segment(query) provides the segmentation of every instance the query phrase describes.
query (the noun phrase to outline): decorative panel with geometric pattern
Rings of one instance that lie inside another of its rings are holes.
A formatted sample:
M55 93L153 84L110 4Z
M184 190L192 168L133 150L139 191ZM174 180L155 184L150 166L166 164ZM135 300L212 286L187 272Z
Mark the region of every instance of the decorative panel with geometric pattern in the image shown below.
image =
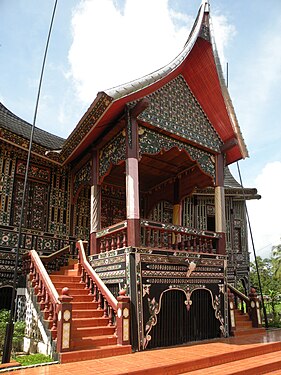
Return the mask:
M149 107L139 116L139 118L157 127L196 143L197 144L208 148L214 151L218 151L222 142L206 116L200 105L190 90L186 82L182 76L179 76L155 92L149 95L150 103Z

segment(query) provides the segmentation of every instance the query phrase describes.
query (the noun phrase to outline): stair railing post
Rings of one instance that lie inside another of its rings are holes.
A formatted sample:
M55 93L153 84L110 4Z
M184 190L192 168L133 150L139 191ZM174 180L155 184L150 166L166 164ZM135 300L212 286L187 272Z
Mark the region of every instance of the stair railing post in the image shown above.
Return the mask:
M228 289L228 296L229 314L229 318L230 322L229 329L229 333L232 337L234 334L235 329L236 331L235 313L235 302L234 295L235 294L231 293L230 289Z
M255 328L259 328L262 327L262 322L260 308L260 301L254 288L252 288L250 289L249 298L250 299L249 314L252 322L252 326Z
M60 353L65 351L69 351L71 347L71 343L72 309L72 305L71 303L73 299L69 294L69 288L65 287L62 290L62 295L58 298L60 302L57 306L58 312L57 335L57 352Z
M117 343L120 345L130 345L130 297L124 295L126 294L125 290L121 290L118 297L117 298L118 303L117 304L116 327L117 327Z

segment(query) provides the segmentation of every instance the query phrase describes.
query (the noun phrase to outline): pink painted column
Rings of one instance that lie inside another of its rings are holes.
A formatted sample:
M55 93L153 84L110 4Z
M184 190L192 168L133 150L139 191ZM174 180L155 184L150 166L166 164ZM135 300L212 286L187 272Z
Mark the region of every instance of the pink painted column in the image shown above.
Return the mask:
M138 247L140 246L140 219L139 196L139 170L138 166L139 160L139 140L137 116L148 107L149 101L145 98L137 103L133 108L127 108L126 138L126 214L128 230L127 246Z
M226 227L225 208L225 204L224 181L224 154L219 154L216 158L216 174L215 197L215 224L216 232L220 234L222 237L218 240L217 253L222 254L226 254Z
M126 149L127 153L126 164L126 215L128 228L128 232L127 245L129 246L136 247L140 246L140 221L139 198L139 180L138 157L139 152L138 141L138 124L135 116L132 116L131 110L128 110L127 115L126 142Z

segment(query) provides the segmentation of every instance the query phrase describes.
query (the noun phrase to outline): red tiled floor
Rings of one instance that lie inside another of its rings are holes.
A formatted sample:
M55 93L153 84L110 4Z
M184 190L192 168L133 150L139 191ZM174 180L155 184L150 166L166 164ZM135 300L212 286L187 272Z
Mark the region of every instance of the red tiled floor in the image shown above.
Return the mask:
M148 374L159 375L178 374L188 373L193 370L193 374L203 374L203 370L198 369L208 366L208 375L214 374L219 375L224 374L216 371L212 366L216 364L217 368L227 362L231 362L228 367L239 370L239 362L244 366L249 366L250 363L261 364L264 356L274 362L280 358L281 342L281 330L269 331L263 334L217 340L172 348L153 350L134 353L121 356L78 362L64 364L52 365L14 371L12 375L55 375L59 374L70 375L79 374L88 375L92 374L101 375L116 375L127 374L144 375ZM273 374L278 374L277 369L272 367ZM231 374L231 372L226 372L225 374ZM260 355L267 352L269 354Z

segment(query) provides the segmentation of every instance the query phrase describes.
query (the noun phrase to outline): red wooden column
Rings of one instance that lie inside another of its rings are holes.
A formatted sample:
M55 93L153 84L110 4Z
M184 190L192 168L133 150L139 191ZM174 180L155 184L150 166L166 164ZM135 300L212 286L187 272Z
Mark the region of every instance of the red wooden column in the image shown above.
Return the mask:
M98 183L98 153L95 149L92 154L92 183L91 187L90 210L90 255L99 253L97 246L96 236L96 232L100 229L100 223L101 201L101 189Z
M221 238L218 240L217 253L222 254L226 254L226 229L225 208L225 204L224 181L224 154L219 154L216 158L216 174L215 197L215 222L216 232L221 234Z
M172 223L176 225L181 225L182 223L181 211L181 207L179 195L179 182L178 178L177 178L174 183L174 191L173 208L173 212ZM177 239L174 233L172 235L172 243L180 242L181 240L181 236L179 235L177 235Z
M148 99L142 99L132 108L127 108L126 140L126 215L128 230L127 246L138 247L140 246L140 220L139 197L139 170L138 166L139 160L139 147L138 126L137 117L142 111L146 109L149 103Z

